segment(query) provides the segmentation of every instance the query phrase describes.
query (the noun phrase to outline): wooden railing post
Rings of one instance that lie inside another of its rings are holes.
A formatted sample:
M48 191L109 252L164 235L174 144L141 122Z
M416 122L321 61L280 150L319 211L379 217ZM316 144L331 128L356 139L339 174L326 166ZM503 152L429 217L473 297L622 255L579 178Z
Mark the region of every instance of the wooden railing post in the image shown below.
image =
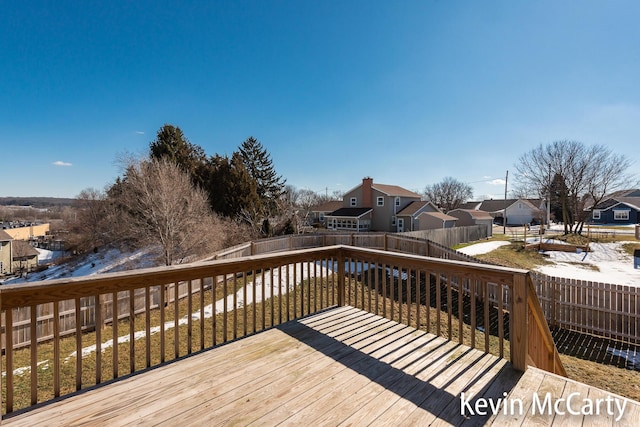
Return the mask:
M522 372L526 371L527 366L528 344L528 285L526 279L527 276L523 274L515 274L512 291L512 298L510 322L510 352L511 362L514 368Z
M345 268L345 262L344 251L340 250L337 258L338 266L338 306L345 306L345 284L346 280L345 275L346 275Z

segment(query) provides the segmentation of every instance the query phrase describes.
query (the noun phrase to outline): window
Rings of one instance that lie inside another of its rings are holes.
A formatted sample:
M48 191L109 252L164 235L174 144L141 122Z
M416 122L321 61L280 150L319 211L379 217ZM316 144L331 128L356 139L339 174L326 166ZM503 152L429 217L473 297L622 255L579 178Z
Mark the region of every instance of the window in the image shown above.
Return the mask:
M350 200L350 206L352 207L356 207L357 203L357 198L353 197Z
M629 220L629 211L627 210L614 210L614 220Z
M395 226L396 224L396 216L392 216L391 218L392 222L392 225Z
M592 217L594 220L598 220L601 219L601 211L599 210L594 210L593 213Z
M396 197L395 200L395 206L400 206L401 199L399 198L401 197Z
M378 196L377 199L377 206L384 206L384 197L380 196Z

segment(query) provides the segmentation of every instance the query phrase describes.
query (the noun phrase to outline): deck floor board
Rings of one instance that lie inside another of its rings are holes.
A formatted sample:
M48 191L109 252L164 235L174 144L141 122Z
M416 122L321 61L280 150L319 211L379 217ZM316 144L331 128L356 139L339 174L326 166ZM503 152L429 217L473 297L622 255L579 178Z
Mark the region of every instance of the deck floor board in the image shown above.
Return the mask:
M135 375L123 378L5 418L4 425L165 425L329 425L353 426L370 425L444 425L469 426L492 425L613 425L615 416L605 414L599 417L532 413L532 396L550 394L556 398L566 398L572 393L594 398L607 398L607 392L533 368L522 374L512 369L510 363L499 358L351 307L341 307L325 311ZM461 414L461 392L476 398L518 399L523 402L523 413ZM640 404L629 400L621 425L634 425L640 412Z

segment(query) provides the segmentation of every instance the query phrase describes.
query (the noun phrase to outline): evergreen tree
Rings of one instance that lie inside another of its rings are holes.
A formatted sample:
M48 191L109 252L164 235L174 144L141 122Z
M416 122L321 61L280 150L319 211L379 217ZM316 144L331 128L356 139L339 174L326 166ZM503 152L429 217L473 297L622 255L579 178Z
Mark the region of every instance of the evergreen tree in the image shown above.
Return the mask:
M195 185L202 187L207 180L206 175L206 156L204 151L200 146L190 143L179 127L168 124L165 124L159 129L155 140L150 143L149 151L151 160L160 160L165 159L177 165L183 170L188 173Z
M255 209L259 204L255 181L251 177L245 167L240 156L236 152L231 159L217 155L209 160L209 168L207 188L209 193L211 206L213 210L222 215L229 217L237 217L241 216L246 219L247 215L251 214L251 219L255 217Z
M284 192L286 180L276 173L270 155L260 142L252 137L250 137L243 142L239 148L239 153L243 163L250 176L255 180L257 188L257 193L265 216L270 216L276 213L278 200Z

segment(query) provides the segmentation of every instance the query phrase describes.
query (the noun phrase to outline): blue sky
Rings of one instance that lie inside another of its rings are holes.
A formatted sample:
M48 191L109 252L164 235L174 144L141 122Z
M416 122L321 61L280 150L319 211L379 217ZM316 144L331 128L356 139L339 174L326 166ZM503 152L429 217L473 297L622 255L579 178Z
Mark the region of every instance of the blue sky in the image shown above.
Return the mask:
M190 141L203 147L208 154L230 154L250 135L258 139L269 150L277 171L292 185L321 192L345 191L359 184L364 176L372 176L375 182L398 185L418 191L449 176L472 184L475 197L504 197L504 176L508 169L511 183L516 160L537 145L567 139L608 146L635 161L631 172L640 172L637 138L640 134L640 3L636 1L441 1L330 1L58 1L5 2L0 15L0 141L3 175L0 196L44 196L73 197L86 187L103 188L118 176L117 156L125 152L145 154L158 129L165 123L180 126Z

